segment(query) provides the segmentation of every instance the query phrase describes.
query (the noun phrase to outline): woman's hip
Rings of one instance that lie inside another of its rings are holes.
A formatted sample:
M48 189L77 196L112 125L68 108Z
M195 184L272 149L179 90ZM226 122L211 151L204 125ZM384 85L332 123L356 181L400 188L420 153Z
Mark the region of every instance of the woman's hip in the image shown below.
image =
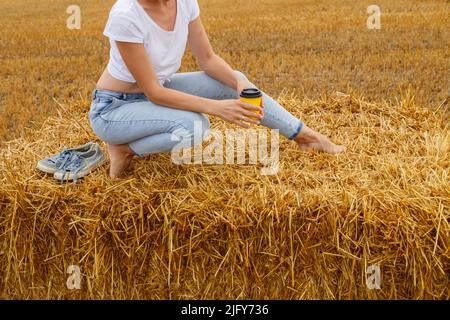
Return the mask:
M109 96L100 98L94 97L89 114L90 124L94 131L103 141L113 144L119 144L128 143L147 136L163 133L169 133L173 132L177 129L182 129L188 132L194 130L195 123L202 126L204 131L209 128L209 120L204 114L157 105L146 99L134 99L128 100L114 96Z

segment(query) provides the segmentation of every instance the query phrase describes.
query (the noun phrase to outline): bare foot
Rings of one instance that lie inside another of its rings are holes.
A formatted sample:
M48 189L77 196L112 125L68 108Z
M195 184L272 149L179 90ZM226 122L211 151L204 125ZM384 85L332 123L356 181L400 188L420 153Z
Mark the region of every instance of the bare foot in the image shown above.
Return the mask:
M321 134L311 129L304 124L298 136L294 139L302 150L312 150L323 151L329 153L341 153L346 151L345 146L337 145L331 142L328 138Z
M109 174L110 178L119 178L123 176L123 175L130 165L134 154L128 146L127 144L115 145L107 144L108 151L110 160L110 167Z

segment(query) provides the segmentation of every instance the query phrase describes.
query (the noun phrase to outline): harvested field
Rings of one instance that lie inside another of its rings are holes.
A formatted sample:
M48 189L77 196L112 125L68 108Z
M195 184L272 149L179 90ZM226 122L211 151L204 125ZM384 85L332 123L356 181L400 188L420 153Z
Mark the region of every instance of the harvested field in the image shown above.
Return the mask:
M447 0L376 1L382 11L381 30L366 30L367 8L373 1L329 0L259 0L257 8L250 1L199 0L203 19L216 52L312 127L348 147L342 156L303 152L287 140L281 139L279 172L275 175L260 175L260 165L175 165L167 153L135 160L128 177L118 182L107 179L107 164L74 185L63 185L35 169L36 162L64 148L92 141L101 143L90 128L87 115L94 85L108 58L108 43L101 33L113 1L77 1L82 11L82 30L66 29L66 9L73 1L4 0L0 5L0 271L0 299L352 299L450 299L450 133L448 123L450 8ZM81 290L67 289L68 266L77 264L81 272ZM369 266L379 266L381 274L381 289L370 289L366 282ZM181 72L198 69L187 52ZM212 118L212 127L222 131L233 126Z

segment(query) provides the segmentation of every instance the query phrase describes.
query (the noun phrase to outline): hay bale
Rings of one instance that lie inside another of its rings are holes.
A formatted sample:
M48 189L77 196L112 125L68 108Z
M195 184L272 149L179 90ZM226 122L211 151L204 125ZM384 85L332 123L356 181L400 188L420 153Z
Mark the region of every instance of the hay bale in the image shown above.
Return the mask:
M174 165L168 155L154 155L134 162L132 175L120 181L109 181L105 165L76 185L68 184L61 187L58 182L34 169L36 161L63 148L97 139L89 127L86 112L88 101L68 103L68 112L47 120L39 130L27 132L24 137L8 142L0 152L0 298L44 298L227 299L405 299L446 299L450 298L449 153L449 132L442 109L435 112L415 105L413 99L405 99L394 104L372 104L348 95L339 95L316 101L302 100L286 93L278 99L291 111L322 132L348 147L348 153L339 156L302 152L286 140L281 143L280 170L276 176L261 176L257 167L232 165ZM381 270L381 290L369 290L366 285L366 268L377 263ZM68 265L78 265L82 273L81 290L69 290L66 285ZM214 121L214 128L226 128L222 121Z

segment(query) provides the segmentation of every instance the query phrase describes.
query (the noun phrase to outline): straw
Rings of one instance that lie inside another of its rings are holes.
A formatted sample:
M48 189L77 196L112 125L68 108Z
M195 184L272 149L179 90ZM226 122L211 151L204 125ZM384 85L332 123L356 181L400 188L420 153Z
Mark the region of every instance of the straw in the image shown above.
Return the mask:
M434 111L416 105L413 98L404 97L396 103L369 103L360 98L341 93L317 100L302 100L286 91L278 100L309 125L348 147L348 152L342 156L300 151L293 143L283 139L280 145L280 171L274 176L261 176L258 165L175 165L167 153L135 160L126 179L112 181L107 178L107 164L75 184L61 186L52 177L34 170L37 161L67 146L82 144L90 140L100 142L90 128L86 110L75 103L66 103L67 111L48 119L38 130L28 130L23 137L6 143L0 154L0 298L167 299L318 299L446 299L450 298L449 151L450 132L445 117L445 105ZM81 272L81 290L69 290L66 285L68 265L79 265ZM366 284L366 271L370 265L379 265L381 273L381 289L370 290ZM212 118L213 127L222 130L233 126Z

